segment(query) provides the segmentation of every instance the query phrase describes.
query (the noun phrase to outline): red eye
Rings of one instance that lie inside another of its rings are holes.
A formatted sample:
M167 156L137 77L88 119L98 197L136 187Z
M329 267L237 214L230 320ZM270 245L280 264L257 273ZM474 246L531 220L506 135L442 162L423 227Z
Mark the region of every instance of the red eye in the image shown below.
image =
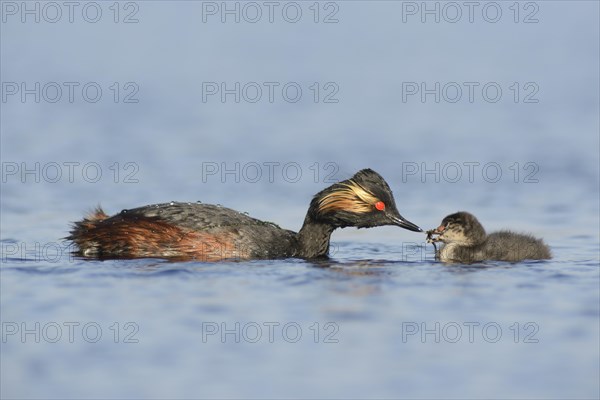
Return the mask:
M380 201L379 200L376 204L375 202L375 208L380 211L381 211L385 210L385 206L384 202Z

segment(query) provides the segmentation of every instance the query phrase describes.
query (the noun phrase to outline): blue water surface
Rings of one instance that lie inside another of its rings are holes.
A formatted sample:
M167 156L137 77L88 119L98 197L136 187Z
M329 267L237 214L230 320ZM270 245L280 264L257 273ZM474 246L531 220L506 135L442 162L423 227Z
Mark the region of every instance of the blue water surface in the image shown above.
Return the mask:
M63 3L3 2L0 44L2 93L0 127L2 169L0 243L1 397L14 399L149 398L573 398L600 398L599 3L586 1L476 2L471 11L464 3L375 1L275 2L272 12L262 2L139 1L81 3L70 12ZM401 215L425 229L435 228L446 214L465 209L477 215L488 231L506 228L543 237L553 251L553 260L449 266L436 261L424 235L393 227L334 231L330 260L235 261L219 263L177 262L155 259L97 261L73 257L65 240L71 224L99 204L110 214L127 208L167 201L200 201L230 207L298 231L313 194L367 166L381 173L391 186Z

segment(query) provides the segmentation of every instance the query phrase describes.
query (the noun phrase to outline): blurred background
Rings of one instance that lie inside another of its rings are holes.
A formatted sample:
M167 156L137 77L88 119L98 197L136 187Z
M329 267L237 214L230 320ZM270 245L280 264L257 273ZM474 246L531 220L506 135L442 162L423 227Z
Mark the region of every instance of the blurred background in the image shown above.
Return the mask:
M598 397L599 127L599 3L582 1L447 2L337 1L257 2L148 1L116 2L1 2L1 207L3 336L23 322L35 327L35 322L98 321L107 335L113 322L138 321L140 344L133 346L109 342L94 347L86 342L33 343L2 336L2 396L11 398L66 397L456 397ZM525 269L501 268L485 273L455 272L424 258L424 237L392 227L334 232L334 260L342 274L292 261L228 266L126 262L88 263L72 259L63 248L54 259L43 252L46 245L61 249L71 223L100 203L109 214L140 205L177 200L221 204L298 231L313 193L368 166L382 174L391 186L401 215L425 229L435 227L445 215L463 209L476 214L489 231L507 227L543 236L555 252L555 261ZM205 321L298 321L307 333L311 321L337 321L341 335L337 346L274 344L200 344ZM512 339L495 347L487 343L402 343L399 330L406 321L499 321L503 329L534 320L540 327L541 344L515 346ZM385 260L383 264L360 264L364 260ZM153 272L157 265L174 273ZM413 246L407 261L406 242Z

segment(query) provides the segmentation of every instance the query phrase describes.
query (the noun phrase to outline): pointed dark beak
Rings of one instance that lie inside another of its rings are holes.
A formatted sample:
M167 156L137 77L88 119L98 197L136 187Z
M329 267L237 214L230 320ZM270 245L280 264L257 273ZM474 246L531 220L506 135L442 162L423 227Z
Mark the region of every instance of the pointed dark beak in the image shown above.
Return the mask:
M413 223L405 219L399 214L398 215L398 216L389 215L389 217L393 224L414 232L422 232L423 230L419 227Z

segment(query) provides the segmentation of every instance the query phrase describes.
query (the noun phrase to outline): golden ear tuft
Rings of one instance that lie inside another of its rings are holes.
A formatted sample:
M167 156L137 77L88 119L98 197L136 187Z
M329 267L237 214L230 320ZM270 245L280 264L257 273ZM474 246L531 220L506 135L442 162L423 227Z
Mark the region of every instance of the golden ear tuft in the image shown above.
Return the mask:
M374 206L379 200L365 188L350 179L347 183L340 184L341 187L324 196L319 202L318 210L322 213L325 213L333 211L346 211L356 213L366 213L372 211Z

